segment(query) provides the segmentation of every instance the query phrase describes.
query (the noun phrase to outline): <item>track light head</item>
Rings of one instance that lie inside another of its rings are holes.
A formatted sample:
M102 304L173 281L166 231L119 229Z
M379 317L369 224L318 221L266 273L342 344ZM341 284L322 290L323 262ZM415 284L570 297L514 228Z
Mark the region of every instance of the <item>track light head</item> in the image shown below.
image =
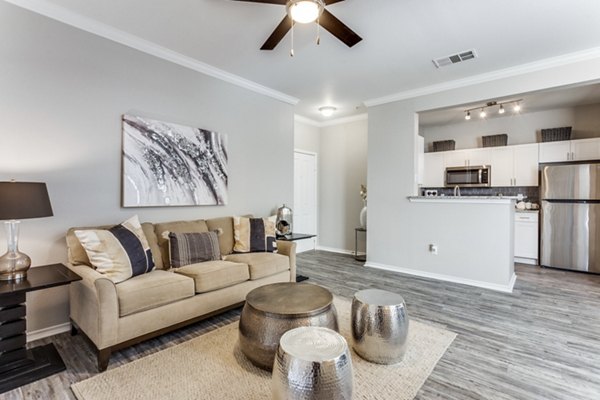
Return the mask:
M485 118L487 115L484 109L485 108L482 108L480 114L479 113L480 118Z
M470 120L471 118L471 116L470 111L467 111L465 116L465 120Z
M505 112L505 110L502 104L501 104L498 111L499 114L504 114Z

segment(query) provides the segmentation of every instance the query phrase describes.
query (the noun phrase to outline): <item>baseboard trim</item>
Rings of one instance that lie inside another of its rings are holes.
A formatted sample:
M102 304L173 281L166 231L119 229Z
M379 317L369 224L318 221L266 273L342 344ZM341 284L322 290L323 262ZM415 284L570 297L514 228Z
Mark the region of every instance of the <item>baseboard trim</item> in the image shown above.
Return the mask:
M512 293L515 282L517 277L514 273L507 285L496 284L475 280L460 278L448 275L427 272L413 269L394 266L367 261L365 264L366 267L374 268L421 277L462 284L508 293Z
M518 257L514 257L514 262L517 263L532 265L533 265L537 266L538 264L537 259L524 258Z
M342 249L324 246L318 245L316 248L316 250L331 252L335 253L344 254L354 255L354 251L352 250Z
M33 331L28 331L26 334L27 338L27 342L30 342L48 337L58 334L70 331L71 327L70 322L61 324Z

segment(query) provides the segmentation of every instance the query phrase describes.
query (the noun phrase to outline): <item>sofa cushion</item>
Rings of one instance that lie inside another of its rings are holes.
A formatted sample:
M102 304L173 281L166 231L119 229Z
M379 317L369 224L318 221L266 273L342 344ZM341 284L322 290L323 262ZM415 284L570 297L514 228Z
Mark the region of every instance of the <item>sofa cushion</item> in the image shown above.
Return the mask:
M247 264L240 263L218 260L220 261L209 261L190 265L179 268L173 271L179 274L184 275L193 279L195 283L195 289L196 293L202 293L211 291L234 285L241 282L247 281L250 277Z
M269 218L249 218L233 216L234 236L235 243L233 249L237 253L260 252L273 252L276 248L275 225L274 221Z
M255 280L281 272L290 269L289 258L283 255L274 253L248 253L244 254L232 254L225 257L225 260L235 262L247 264L249 266L250 280Z
M184 233L199 232L206 232L209 230L205 220L195 220L191 221L179 221L160 223L154 225L157 238L165 270L170 268L169 253L169 244L168 237L163 236L164 232Z
M145 222L141 224L141 225L151 250L153 257L155 265L155 269L169 269L164 267L161 252L158 243L158 239L155 232L153 223Z
M172 272L160 270L155 270L147 274L140 275L125 281L121 282L116 285L117 293L119 304L119 313L121 317L157 307L183 299L194 296L194 280Z
M135 276L147 273L153 270L155 265L148 242L136 215L120 224L107 229L78 230L74 232L84 249L92 265L97 271L116 283L120 282Z
M206 219L206 223L210 231L218 231L218 238L221 255L227 255L233 253L234 240L233 217L223 217L221 218Z
M216 232L209 232L177 233L169 232L169 240L170 262L171 266L176 268L207 261L221 260L219 244Z

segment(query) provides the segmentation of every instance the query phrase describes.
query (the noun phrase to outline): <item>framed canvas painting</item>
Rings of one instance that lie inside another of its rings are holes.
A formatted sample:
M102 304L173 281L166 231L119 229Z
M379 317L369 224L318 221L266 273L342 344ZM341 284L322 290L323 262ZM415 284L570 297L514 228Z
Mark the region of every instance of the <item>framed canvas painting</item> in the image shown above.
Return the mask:
M226 135L206 130L129 115L123 115L122 120L123 142L123 162L122 203L123 207L187 206L203 205L223 205L227 203L227 187L228 183Z

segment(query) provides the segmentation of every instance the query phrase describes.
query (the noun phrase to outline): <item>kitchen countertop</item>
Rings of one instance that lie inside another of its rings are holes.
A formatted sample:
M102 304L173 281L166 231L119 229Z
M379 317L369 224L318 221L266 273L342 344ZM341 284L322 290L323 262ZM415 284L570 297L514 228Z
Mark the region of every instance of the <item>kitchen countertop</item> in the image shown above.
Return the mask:
M411 202L434 203L477 203L482 204L486 203L493 204L514 204L515 200L514 198L505 197L497 196L409 196L408 199Z

